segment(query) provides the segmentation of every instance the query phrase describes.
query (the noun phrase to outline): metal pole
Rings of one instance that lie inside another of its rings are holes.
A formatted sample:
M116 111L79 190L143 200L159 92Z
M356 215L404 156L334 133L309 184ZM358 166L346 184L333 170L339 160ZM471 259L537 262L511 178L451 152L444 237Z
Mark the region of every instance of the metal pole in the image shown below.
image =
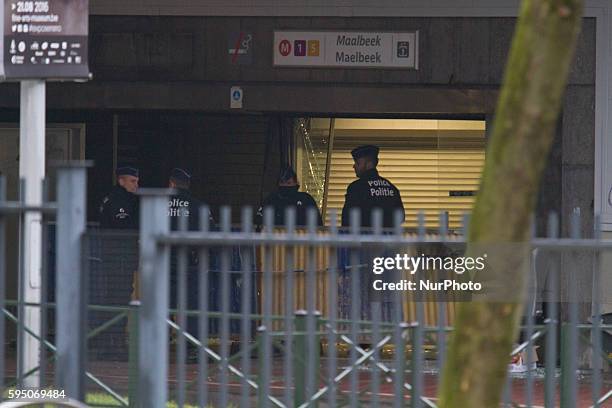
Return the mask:
M85 359L84 352L86 334L83 315L86 311L83 297L82 248L82 240L86 225L86 164L80 163L58 168L58 204L57 227L56 293L57 311L56 319L57 331L57 387L66 391L67 396L80 400L84 398L84 383Z
M42 182L45 176L45 80L29 80L21 82L20 95L20 150L19 171L20 179L25 180L26 190L25 201L26 205L42 205ZM40 280L42 260L41 246L42 232L42 214L33 212L29 212L24 215L24 222L21 229L23 236L23 245L20 249L20 255L24 260L23 291L24 301L28 303L39 303L41 296ZM23 339L22 349L24 354L22 372L27 372L36 367L39 361L39 342L33 335L26 335ZM25 326L31 329L35 334L39 336L40 320L40 309L36 307L25 307L23 321ZM39 377L37 373L26 378L24 385L30 387L39 387Z
M138 333L140 301L134 300L129 303L129 319L128 323L129 327L129 335L128 368L129 372L128 385L128 399L130 408L138 408L138 380L139 376L138 367L138 345L139 337Z
M0 311L4 309L5 305L5 283L6 269L5 265L6 261L6 254L5 247L6 243L5 218L3 214L0 214ZM5 347L0 347L0 394L4 395L5 363ZM0 207L2 207L3 203L6 199L6 185L4 176L0 175ZM0 319L0 341L4 345L6 341L5 336L5 320L3 315Z
M295 330L300 333L294 336L295 342L293 348L295 352L293 356L294 360L293 366L294 370L294 382L295 386L294 399L294 406L299 407L311 396L307 394L306 385L306 379L307 373L306 360L314 357L307 354L307 341L305 333L307 326L306 320L307 312L306 310L299 310L295 312Z
M169 219L167 215L168 198L174 191L169 189L145 189L138 192L142 197L140 228L141 305L139 316L139 402L141 407L154 408L165 408L167 400L168 352L168 332L166 321L168 313L169 293L169 249L165 247L158 247L155 237L169 232Z

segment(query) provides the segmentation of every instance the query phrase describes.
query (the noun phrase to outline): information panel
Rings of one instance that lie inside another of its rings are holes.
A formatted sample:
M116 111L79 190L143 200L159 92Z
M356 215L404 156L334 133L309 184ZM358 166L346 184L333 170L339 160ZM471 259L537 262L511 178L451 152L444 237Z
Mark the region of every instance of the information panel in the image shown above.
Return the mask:
M327 32L323 31L309 32L287 31L274 31L274 48L273 53L275 66L312 66L346 68L403 68L418 69L418 32Z
M3 6L0 12L0 30L3 34L0 47L3 57L0 69L0 79L7 80L34 79L85 79L89 78L88 55L88 28L89 0L3 0Z

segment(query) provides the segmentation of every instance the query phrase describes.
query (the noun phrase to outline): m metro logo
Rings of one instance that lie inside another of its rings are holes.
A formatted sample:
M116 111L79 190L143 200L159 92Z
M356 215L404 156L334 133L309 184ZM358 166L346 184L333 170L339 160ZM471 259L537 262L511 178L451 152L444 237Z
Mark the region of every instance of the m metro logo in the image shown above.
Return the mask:
M292 50L291 43L287 40L285 39L280 42L278 46L278 50L281 55L285 57L289 55L291 52L291 48Z

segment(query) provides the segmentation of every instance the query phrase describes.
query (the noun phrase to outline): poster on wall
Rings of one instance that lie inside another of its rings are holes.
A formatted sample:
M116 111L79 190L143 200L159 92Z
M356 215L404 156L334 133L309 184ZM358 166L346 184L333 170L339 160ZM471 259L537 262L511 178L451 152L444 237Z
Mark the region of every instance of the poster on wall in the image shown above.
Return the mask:
M418 31L410 32L338 32L316 31L312 32L294 31L274 31L274 66L350 68L391 68L418 69Z
M89 78L88 55L88 34L89 0L3 0L3 6L0 10L0 31L2 35L0 42L0 51L3 57L0 66L0 79L5 80L38 79L85 79Z

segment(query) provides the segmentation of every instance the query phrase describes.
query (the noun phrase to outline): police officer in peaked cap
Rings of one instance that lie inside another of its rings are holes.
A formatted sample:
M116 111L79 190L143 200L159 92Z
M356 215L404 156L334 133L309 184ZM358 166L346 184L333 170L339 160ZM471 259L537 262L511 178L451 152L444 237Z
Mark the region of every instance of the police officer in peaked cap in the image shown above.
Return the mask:
M99 208L100 216L100 227L106 229L138 229L139 225L139 200L135 193L138 189L139 185L139 171L136 167L124 166L116 169L117 184L113 188L109 194L105 196Z
M313 197L309 193L299 191L299 187L297 176L295 172L291 166L287 166L281 169L278 182L278 189L270 194L263 202L256 215L256 225L262 225L264 209L271 206L274 210L274 220L275 226L284 226L286 221L285 218L285 212L287 207L295 207L296 216L295 225L299 227L307 225L307 213L310 208L315 208L317 217L316 222L318 226L322 226L322 219L317 205Z
M350 226L350 213L352 208L358 208L361 212L361 227L371 227L371 220L373 209L380 208L383 212L383 228L389 228L394 226L394 215L397 210L401 211L403 221L405 216L403 203L398 188L388 180L380 176L377 170L379 147L371 145L362 145L350 151L354 161L353 167L358 178L348 186L345 198L345 203L342 212L342 227Z
M194 231L199 230L200 214L200 207L202 204L198 199L193 196L190 190L192 175L186 170L182 168L173 168L169 177L168 187L177 190L177 194L171 197L168 206L168 215L171 220L171 230L178 230L179 224L179 219L183 217L187 217L187 226L189 230Z
M168 204L167 214L170 219L170 224L171 230L175 231L179 230L181 218L186 221L186 226L189 231L196 231L200 230L200 207L204 204L199 200L193 196L190 190L192 179L191 173L185 169L177 167L171 170L168 181L168 187L176 190L176 194L170 197ZM198 252L198 248L188 248L187 291L187 305L189 309L196 309L198 306L198 271L196 266L199 264ZM170 262L170 304L173 308L177 307L178 257L177 251L174 247L171 251ZM198 322L198 318L190 315L187 319L187 332L197 333ZM211 226L213 221L209 211L209 217ZM193 355L196 350L192 350L189 354Z

